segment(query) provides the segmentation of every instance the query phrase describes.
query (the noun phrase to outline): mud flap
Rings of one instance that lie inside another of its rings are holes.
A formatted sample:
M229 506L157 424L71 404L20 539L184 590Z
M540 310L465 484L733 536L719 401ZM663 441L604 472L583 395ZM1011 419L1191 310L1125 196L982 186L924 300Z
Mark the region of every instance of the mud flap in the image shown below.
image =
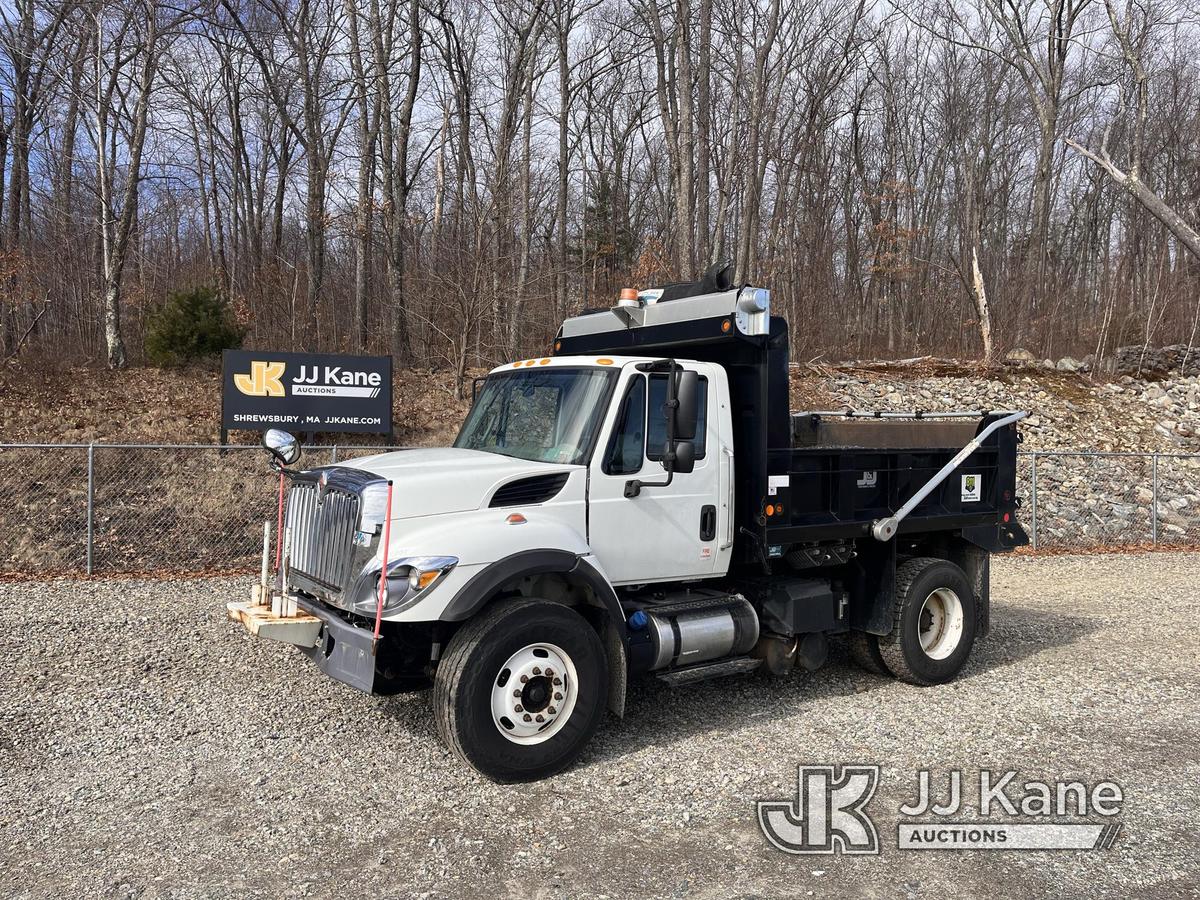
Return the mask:
M609 676L608 707L619 718L623 718L624 713L627 685L627 662L624 642L618 631L613 625L610 618L606 616L603 623L601 638L608 661Z

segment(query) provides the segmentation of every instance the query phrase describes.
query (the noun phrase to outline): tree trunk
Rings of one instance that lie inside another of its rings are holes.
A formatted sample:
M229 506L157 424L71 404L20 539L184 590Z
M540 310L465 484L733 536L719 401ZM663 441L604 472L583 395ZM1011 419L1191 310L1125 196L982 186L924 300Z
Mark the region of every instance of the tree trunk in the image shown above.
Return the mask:
M392 181L389 283L392 311L392 353L398 364L405 365L411 360L412 352L405 281L406 269L405 226L409 183L408 157L413 112L416 104L421 73L423 28L420 16L421 12L420 0L409 0L409 63L405 96L399 109L394 113L392 141L394 158L386 163L393 166ZM379 64L386 67L388 61L380 59Z
M1170 206L1164 201L1139 178L1118 168L1106 154L1093 152L1070 138L1064 142L1105 171L1113 181L1130 193L1142 206L1164 225L1195 258L1200 262L1200 234L1193 228Z
M983 352L984 361L988 363L992 361L994 354L991 319L984 278L979 261L978 246L973 246L972 251L972 275L973 291Z
M699 0L699 54L697 78L698 85L696 119L697 166L696 171L696 257L702 270L714 261L714 241L711 232L710 192L711 172L711 154L710 137L712 117L711 90L711 50L712 0Z

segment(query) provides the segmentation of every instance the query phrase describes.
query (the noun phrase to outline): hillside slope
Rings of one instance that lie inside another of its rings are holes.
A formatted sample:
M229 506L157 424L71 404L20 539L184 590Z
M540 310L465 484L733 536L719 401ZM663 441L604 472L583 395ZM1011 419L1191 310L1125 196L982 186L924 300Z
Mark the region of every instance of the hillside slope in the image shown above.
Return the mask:
M1200 452L1200 376L1173 375L1161 381L1092 379L1087 376L1034 369L973 370L961 364L935 361L908 367L880 364L819 369L792 367L792 409L937 410L960 409L1026 409L1032 414L1023 427L1027 450L1067 450ZM139 368L116 372L95 369L39 375L10 365L0 369L0 442L211 443L218 439L220 409L219 372L205 369L165 370ZM470 401L454 400L451 374L407 369L396 376L394 417L399 444L434 445L452 441ZM253 442L253 434L243 432L232 435L236 442ZM364 440L343 435L341 443Z

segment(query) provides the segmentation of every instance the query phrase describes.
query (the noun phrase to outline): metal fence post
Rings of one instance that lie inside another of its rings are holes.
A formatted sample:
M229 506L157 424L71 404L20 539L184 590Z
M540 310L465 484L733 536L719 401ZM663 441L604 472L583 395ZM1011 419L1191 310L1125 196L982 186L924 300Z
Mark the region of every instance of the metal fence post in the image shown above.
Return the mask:
M1037 468L1038 452L1033 452L1032 457L1031 498L1031 525L1032 533L1031 537L1032 549L1036 550L1038 547L1038 487Z
M94 443L89 442L87 456L87 507L86 530L86 574L93 575L94 515Z
M1152 513L1151 517L1152 533L1152 544L1156 545L1158 542L1158 519L1159 485L1158 466L1159 454L1155 452L1152 456Z
M338 445L333 445L331 452L331 457L330 464L336 464L338 461Z

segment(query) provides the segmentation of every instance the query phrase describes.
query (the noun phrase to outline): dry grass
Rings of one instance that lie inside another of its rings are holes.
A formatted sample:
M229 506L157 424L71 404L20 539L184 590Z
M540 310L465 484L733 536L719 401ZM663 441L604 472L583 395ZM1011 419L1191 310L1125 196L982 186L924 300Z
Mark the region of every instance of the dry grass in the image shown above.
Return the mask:
M220 373L218 368L161 369L133 368L116 372L103 369L69 369L56 372L33 372L10 364L0 367L0 442L126 443L216 443L220 435ZM469 400L454 400L454 379L450 373L413 369L398 372L394 380L394 421L398 443L409 445L435 445L452 440L469 406ZM379 439L368 436L338 435L340 443L377 443ZM258 437L252 432L234 432L230 436L233 443L254 443ZM334 443L332 436L322 442Z

